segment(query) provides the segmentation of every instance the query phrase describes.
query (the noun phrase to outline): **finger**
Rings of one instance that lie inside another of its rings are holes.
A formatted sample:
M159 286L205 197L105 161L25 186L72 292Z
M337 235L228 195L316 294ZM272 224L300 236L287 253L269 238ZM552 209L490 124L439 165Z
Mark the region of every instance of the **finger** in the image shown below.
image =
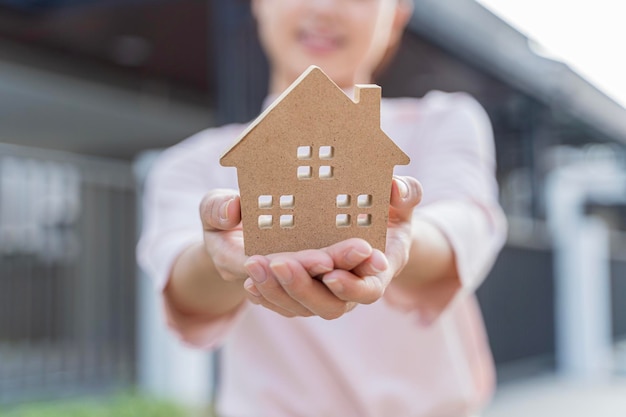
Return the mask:
M261 256L252 256L245 262L245 268L252 280L254 281L255 287L263 300L262 304L266 306L269 305L274 305L282 309L287 310L299 316L311 316L312 312L295 300L286 292L270 267L269 260ZM308 279L312 280L309 275Z
M322 281L332 292L336 297L345 301L354 302L361 304L370 304L381 298L386 287L381 277L374 275L360 277L348 271L340 270L335 270L323 276Z
M270 267L281 284L286 293L292 298L316 315L328 320L339 318L348 311L348 307L345 301L339 299L322 283L317 280L311 278L303 266L292 258L276 258L270 263Z
M200 215L203 227L205 231L229 230L237 226L241 222L240 204L240 200L236 191L232 190L223 190L219 189L208 192L203 198L200 204Z
M412 242L411 232L411 228L408 222L405 227L397 227L388 229L385 255L389 265L389 271L393 271L396 276L404 267L408 261Z
M283 258L286 256L300 263L300 264L307 272L309 276L314 277L332 271L334 268L334 262L327 252L317 249L305 250L296 252L272 254L266 257L271 261L275 259Z
M215 232L205 232L205 246L207 251L210 255L214 266L219 272L223 279L228 281L243 280L249 276L244 267L245 262L248 258L243 249L243 235L241 230L235 230L233 232L224 232L233 234L226 239L221 236L215 236Z
M354 268L370 257L372 253L372 248L370 244L362 239L352 238L340 242L323 249L333 260L334 269L350 270Z
M288 310L283 309L275 305L270 303L266 300L263 297L256 287L254 281L249 277L244 283L244 288L247 292L247 297L250 302L256 305L260 305L285 317L289 318L296 317L296 314Z
M414 177L404 176L394 176L392 183L391 196L390 202L391 208L390 215L390 219L396 219L402 221L406 221L410 219L414 208L421 202L423 191L421 184Z
M374 249L370 257L360 264L351 270L352 273L360 277L363 277L371 275L379 275L383 273L389 269L389 262L386 256L378 249Z

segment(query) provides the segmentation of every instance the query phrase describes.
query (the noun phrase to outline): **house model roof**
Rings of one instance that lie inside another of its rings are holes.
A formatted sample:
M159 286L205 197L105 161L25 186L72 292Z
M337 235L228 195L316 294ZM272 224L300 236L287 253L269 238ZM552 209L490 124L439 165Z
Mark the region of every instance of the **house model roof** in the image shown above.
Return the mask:
M409 164L409 159L380 128L380 111L381 89L375 85L356 85L354 91L355 100L350 99L319 67L311 66L253 122L221 156L220 163L224 166L236 166L240 188L245 251L247 255L292 251L323 247L351 237L359 237L368 241L373 247L384 250L385 245L393 166Z

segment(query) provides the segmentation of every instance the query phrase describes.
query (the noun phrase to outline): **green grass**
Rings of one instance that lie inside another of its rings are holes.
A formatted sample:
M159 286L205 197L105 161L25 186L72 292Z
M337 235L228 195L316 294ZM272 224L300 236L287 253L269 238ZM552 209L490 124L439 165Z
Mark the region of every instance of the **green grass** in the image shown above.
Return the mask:
M0 417L190 417L191 413L181 406L165 401L134 395L119 395L106 399L82 400L29 404L5 410L0 409ZM203 416L210 417L205 412Z

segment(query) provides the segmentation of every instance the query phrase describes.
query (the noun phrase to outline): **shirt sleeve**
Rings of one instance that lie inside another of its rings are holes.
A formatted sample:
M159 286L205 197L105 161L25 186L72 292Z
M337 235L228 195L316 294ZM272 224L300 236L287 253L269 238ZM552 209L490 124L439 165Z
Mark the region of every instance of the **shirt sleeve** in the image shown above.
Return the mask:
M176 310L165 296L163 291L167 285L174 262L183 251L194 243L202 242L202 227L199 215L199 204L205 193L212 188L233 188L233 180L230 170L220 170L218 158L221 152L218 130L209 130L194 136L163 152L154 163L146 180L143 192L142 208L143 220L141 235L137 248L137 259L140 266L153 280L160 295L168 326L185 342L196 347L209 348L218 343L224 336L237 316L237 311L218 319L208 320L193 316L186 315Z
M498 190L495 175L495 149L491 125L484 109L469 95L436 93L433 97L425 97L431 108L422 118L422 123L415 133L418 137L414 143L422 143L419 147L409 146L413 168L411 172L422 183L424 190L424 199L414 212L414 219L425 220L438 227L453 247L460 284L454 285L442 282L434 282L423 288L420 294L405 294L391 284L386 295L387 301L404 310L416 310L425 323L433 322L457 297L473 292L482 282L491 268L505 241L506 233L506 221L498 200Z

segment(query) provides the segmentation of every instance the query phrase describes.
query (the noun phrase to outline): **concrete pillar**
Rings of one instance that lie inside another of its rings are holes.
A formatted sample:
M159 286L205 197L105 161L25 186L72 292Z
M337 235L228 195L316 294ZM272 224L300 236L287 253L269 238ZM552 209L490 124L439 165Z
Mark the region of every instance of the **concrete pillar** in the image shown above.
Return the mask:
M610 276L610 256L608 227L602 220L586 214L584 209L588 203L615 204L626 201L626 174L614 159L588 161L584 160L555 169L549 176L546 185L547 218L554 244L556 343L557 362L559 371L570 376L584 378L600 378L610 375L612 358Z

